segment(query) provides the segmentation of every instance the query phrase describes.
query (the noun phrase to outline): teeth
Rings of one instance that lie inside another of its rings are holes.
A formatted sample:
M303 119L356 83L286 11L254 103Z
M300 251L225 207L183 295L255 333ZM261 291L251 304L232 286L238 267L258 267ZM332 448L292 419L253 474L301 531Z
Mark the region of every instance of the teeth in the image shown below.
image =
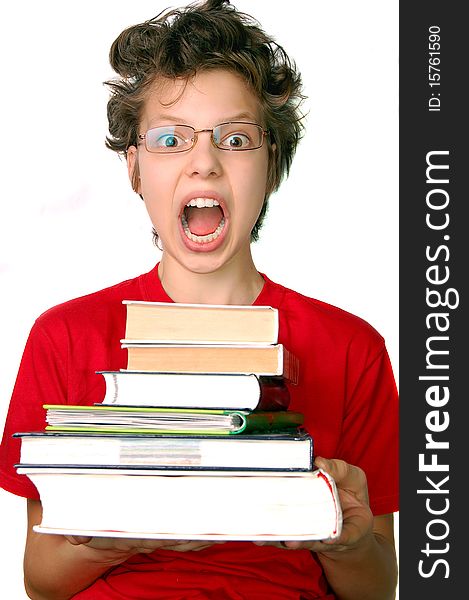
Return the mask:
M191 241L199 243L206 243L211 242L218 238L225 225L224 217L223 216L216 230L213 232L203 236L195 235L190 231L187 220L184 214L182 214L181 218L183 229L186 235ZM189 207L201 208L219 206L220 204L216 199L199 197L190 200L185 206Z
M189 201L186 205L188 207L192 207L203 208L208 207L219 206L219 202L216 200L209 198L194 198Z
M222 218L216 230L209 234L202 236L196 235L191 232L188 226L188 222L184 214L181 218L183 229L186 235L191 241L199 243L206 243L211 242L218 238L224 227L226 219Z

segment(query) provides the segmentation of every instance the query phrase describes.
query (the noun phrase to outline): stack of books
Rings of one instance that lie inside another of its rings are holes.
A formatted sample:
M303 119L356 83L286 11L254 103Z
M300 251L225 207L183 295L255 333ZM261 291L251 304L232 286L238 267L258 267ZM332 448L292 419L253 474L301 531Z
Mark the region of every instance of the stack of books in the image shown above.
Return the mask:
M105 379L106 391L102 403L91 406L45 405L48 424L45 431L15 433L21 440L21 456L17 471L28 476L39 490L43 507L42 523L34 529L46 533L141 538L229 540L299 540L332 539L340 534L342 516L335 483L326 473L313 467L313 438L302 428L303 414L288 410L290 398L287 383L295 384L298 378L298 360L278 340L278 311L271 307L197 305L125 301L127 314L125 338L120 342L128 351L127 370L96 372Z

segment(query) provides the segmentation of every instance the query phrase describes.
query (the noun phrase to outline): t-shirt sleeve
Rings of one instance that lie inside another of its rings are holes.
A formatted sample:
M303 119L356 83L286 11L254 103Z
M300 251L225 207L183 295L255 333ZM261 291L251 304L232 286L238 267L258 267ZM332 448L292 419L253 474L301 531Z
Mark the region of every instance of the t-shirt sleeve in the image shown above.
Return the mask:
M67 385L66 376L67 351L65 344L62 350L57 342L53 343L43 328L39 319L33 326L26 343L9 406L0 451L0 485L6 490L17 495L39 500L38 491L26 475L18 475L14 466L20 460L20 439L12 437L14 433L44 430L46 424L43 404L61 404L65 403Z
M357 371L350 369L348 380L349 390L338 451L338 455L350 464L359 465L366 473L371 507L373 514L378 515L397 511L399 506L399 475L398 468L399 444L398 392L388 353L383 343L380 349L371 356L364 367Z

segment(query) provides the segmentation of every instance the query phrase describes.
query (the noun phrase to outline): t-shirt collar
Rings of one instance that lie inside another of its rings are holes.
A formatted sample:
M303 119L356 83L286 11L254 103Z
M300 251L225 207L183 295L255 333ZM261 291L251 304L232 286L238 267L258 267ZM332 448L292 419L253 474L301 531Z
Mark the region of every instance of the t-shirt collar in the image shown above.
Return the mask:
M143 275L141 279L142 295L146 301L169 302L173 302L164 289L158 275L158 270L159 262L149 272ZM260 306L264 305L271 306L278 306L282 297L281 286L275 285L265 274L260 273L264 280L264 284L259 294L252 304L256 306Z

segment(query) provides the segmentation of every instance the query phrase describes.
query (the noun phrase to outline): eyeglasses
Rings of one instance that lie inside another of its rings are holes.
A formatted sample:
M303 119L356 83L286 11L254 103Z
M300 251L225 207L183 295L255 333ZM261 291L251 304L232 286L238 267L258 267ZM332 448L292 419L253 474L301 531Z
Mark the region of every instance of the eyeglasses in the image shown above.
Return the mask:
M148 152L154 153L169 154L184 152L192 149L197 142L199 133L210 132L213 145L221 150L234 151L245 151L258 149L263 145L264 137L269 133L258 124L242 122L226 122L212 128L197 130L189 125L166 125L153 128L149 130L144 134L139 134L138 138L145 141L145 146Z

